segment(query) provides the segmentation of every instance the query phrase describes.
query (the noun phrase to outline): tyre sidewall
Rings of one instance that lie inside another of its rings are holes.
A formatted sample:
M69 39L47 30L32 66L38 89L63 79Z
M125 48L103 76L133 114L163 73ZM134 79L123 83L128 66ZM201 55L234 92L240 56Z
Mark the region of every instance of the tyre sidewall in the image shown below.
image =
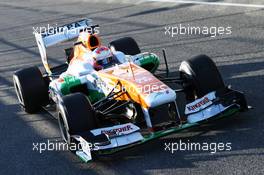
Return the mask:
M37 112L41 107L42 106L47 105L49 101L48 88L43 77L41 73L37 67L32 67L30 68L24 69L16 72L13 76L13 79L16 92L20 104L22 105L26 112L31 113Z

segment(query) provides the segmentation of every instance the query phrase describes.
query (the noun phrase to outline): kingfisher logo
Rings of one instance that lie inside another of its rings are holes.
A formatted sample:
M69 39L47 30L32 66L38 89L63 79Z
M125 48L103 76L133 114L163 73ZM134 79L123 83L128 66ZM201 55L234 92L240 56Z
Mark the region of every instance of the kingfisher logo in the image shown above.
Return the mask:
M210 102L211 101L207 98L209 97L206 97L202 99L202 100L195 104L191 106L189 106L187 107L189 111L193 111L197 109L198 108L199 108L204 105Z
M104 134L108 135L109 136L114 136L121 135L121 134L132 130L134 129L130 126L132 125L127 125L123 127L122 127L109 130L102 130L101 133Z

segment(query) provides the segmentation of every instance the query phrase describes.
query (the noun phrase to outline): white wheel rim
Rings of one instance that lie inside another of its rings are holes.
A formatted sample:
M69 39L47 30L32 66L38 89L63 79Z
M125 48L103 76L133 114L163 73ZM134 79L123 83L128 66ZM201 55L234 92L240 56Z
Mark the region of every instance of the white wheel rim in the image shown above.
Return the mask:
M13 76L13 78L16 94L20 104L24 106L24 102L23 95L21 89L21 85L17 77L18 76Z

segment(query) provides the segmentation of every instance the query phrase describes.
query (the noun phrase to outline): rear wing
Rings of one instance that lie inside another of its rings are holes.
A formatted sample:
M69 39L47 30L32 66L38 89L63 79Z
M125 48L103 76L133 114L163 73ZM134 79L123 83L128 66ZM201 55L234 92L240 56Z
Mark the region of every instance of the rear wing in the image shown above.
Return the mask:
M48 61L46 49L47 48L60 43L70 41L77 38L78 37L80 32L84 31L97 34L99 33L99 29L98 31L99 26L97 25L93 25L91 19L85 19L78 21L58 27L54 27L46 29L43 30L45 31L36 32L34 33L39 50L42 61L42 62L47 73L52 74L51 69L49 63L48 65Z

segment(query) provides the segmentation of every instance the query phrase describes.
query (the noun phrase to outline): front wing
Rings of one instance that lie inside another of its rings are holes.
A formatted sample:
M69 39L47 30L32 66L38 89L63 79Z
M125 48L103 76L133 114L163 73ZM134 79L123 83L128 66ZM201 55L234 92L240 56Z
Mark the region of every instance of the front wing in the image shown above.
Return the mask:
M137 126L131 123L123 124L105 128L101 128L89 131L96 137L106 136L97 143L93 142L94 144L87 149L79 150L75 152L83 161L87 162L92 160L91 152L101 155L105 155L110 154L133 147L164 136L174 133L180 132L184 130L188 129L192 127L198 126L207 122L226 117L232 116L242 110L247 109L246 103L244 95L237 91L229 90L223 94L224 93L212 92L210 93L192 103L186 105L185 113L187 116L187 121L186 123L175 126L162 130L154 132L146 133L141 132L142 130ZM80 134L84 139L88 144L92 141L84 135ZM207 103L201 103L201 101L205 102L204 99L208 100ZM194 106L197 108L190 108Z

